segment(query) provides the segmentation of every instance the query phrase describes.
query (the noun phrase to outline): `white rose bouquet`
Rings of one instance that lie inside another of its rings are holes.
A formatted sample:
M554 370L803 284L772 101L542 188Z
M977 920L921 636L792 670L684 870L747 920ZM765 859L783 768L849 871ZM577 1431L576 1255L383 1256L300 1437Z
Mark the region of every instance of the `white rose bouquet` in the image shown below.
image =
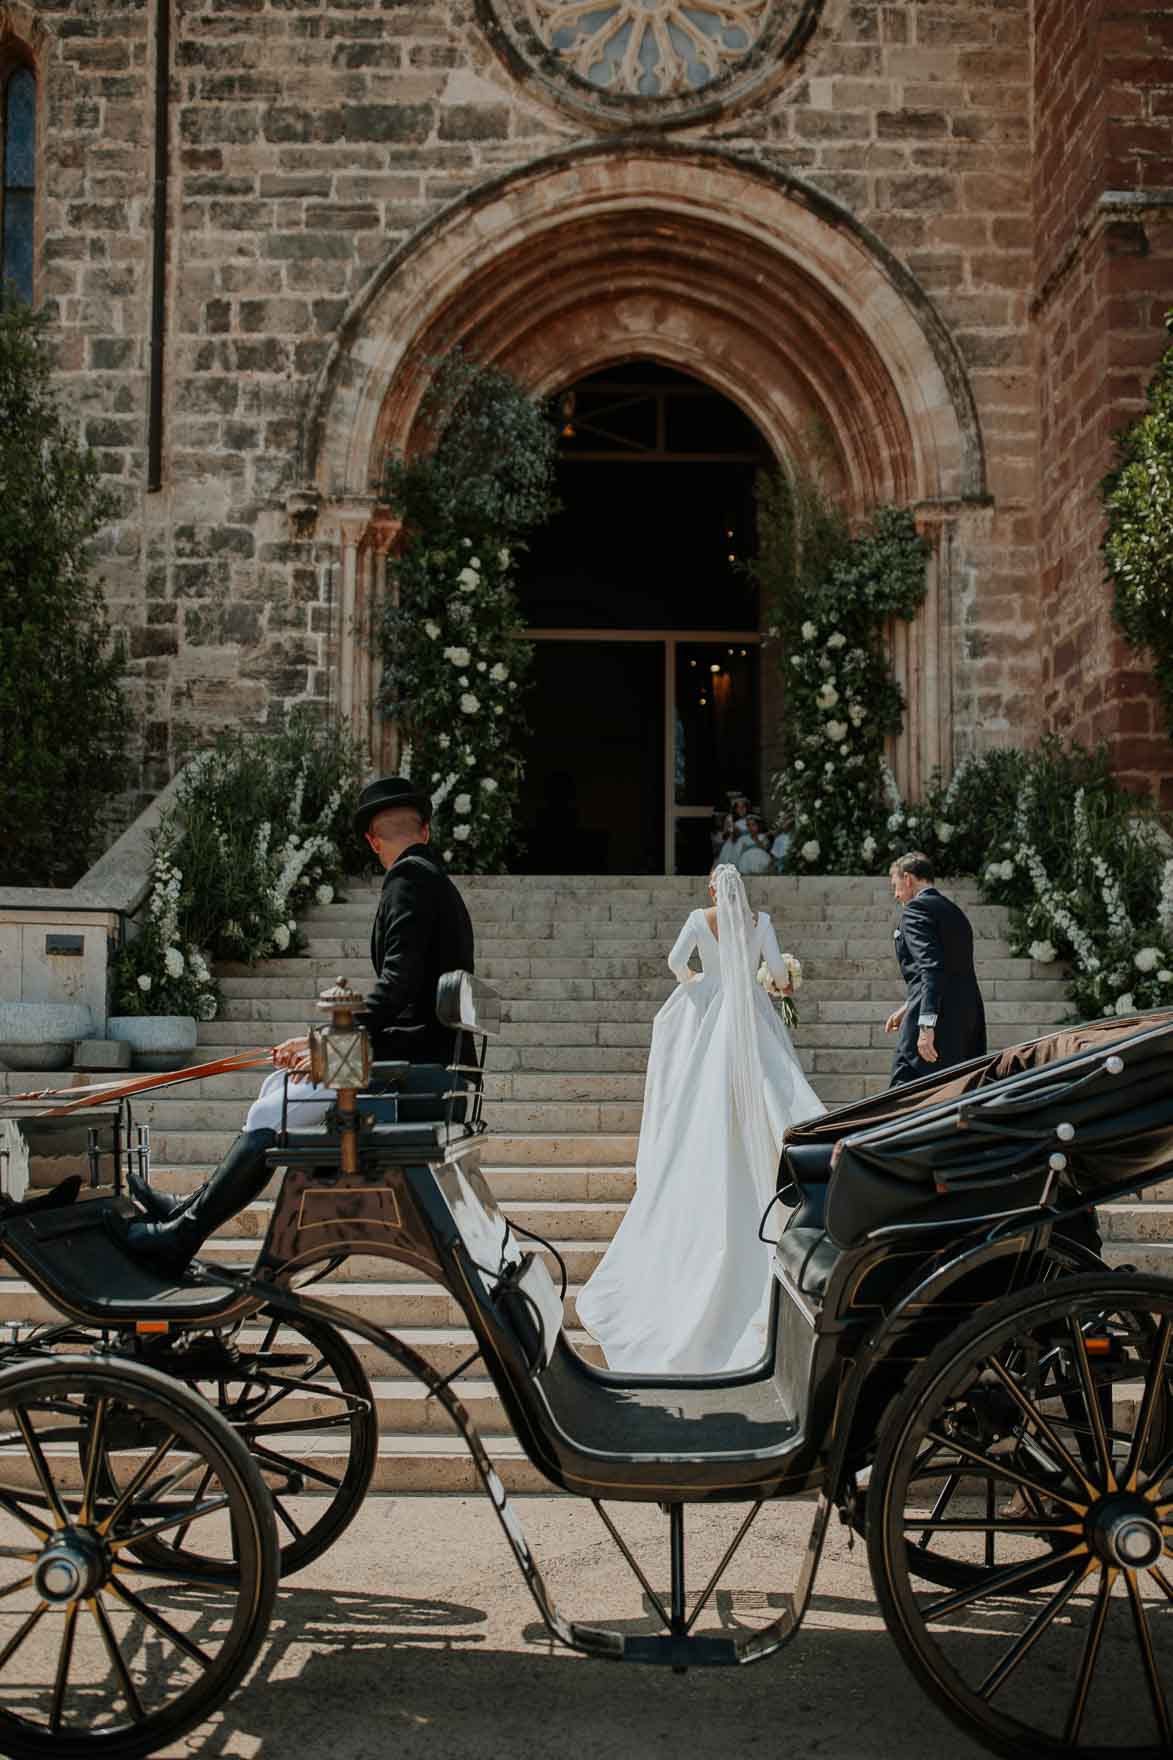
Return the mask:
M759 966L757 979L789 1028L796 1027L799 1017L793 994L801 987L803 979L801 962L793 955L784 952L782 959L787 975L787 984L780 987L764 961Z

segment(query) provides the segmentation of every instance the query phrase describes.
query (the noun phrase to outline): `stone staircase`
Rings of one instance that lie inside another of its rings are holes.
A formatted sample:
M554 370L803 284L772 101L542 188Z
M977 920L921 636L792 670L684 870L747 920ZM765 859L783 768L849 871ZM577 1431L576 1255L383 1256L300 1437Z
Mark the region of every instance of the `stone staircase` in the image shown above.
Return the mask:
M505 1032L489 1051L485 1172L504 1209L519 1223L556 1243L568 1265L567 1321L576 1344L595 1361L600 1353L576 1327L575 1294L605 1249L634 1190L634 1163L651 1020L673 986L664 959L689 909L707 901L696 878L482 878L459 881L475 921L478 971L504 998ZM771 910L782 945L802 958L805 975L796 1042L814 1087L829 1107L887 1086L893 1048L882 1023L902 994L892 948L893 906L882 879L770 879L751 883L751 902ZM210 1058L234 1048L265 1046L304 1030L319 991L341 974L366 984L375 888L355 885L344 902L314 910L303 922L310 943L304 957L224 970L224 1016L200 1029L201 1053ZM440 1411L384 1359L359 1347L376 1388L382 1437L376 1489L401 1492L472 1489L472 1467ZM184 1086L136 1104L135 1120L151 1124L154 1177L166 1190L185 1190L204 1177L238 1129L258 1078L248 1073ZM452 1298L414 1272L374 1258L355 1257L321 1291L327 1298L393 1327L446 1374L467 1358L472 1343ZM993 1046L1036 1036L1064 1018L1063 987L1051 969L1010 957L1004 910L979 903L972 883L948 888L971 915ZM1108 1257L1167 1271L1173 1252L1173 1184L1143 1202L1119 1205L1107 1215ZM522 1458L491 1385L476 1364L456 1385L511 1489L548 1489ZM209 1249L229 1263L247 1267L267 1226L275 1185ZM0 1321L47 1318L49 1314L29 1287L10 1277L0 1282ZM54 1083L54 1078L11 1074L1 1078L8 1092Z

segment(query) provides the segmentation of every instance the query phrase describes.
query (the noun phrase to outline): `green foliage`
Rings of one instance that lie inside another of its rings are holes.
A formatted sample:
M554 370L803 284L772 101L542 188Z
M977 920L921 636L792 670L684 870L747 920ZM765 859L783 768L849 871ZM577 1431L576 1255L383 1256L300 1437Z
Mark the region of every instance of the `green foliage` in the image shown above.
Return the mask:
M0 823L0 884L55 885L70 883L89 864L112 796L124 782L127 714L121 691L125 657L110 641L102 593L91 574L94 536L113 514L113 504L100 485L97 462L80 444L55 395L44 320L0 294L0 651Z
M332 901L345 871L361 864L361 846L350 828L363 766L363 753L343 732L296 711L278 734L228 733L187 767L180 787L176 814L159 831L151 889L138 934L121 953L115 974L117 1012L194 1013L207 1020L215 1013L215 987L199 975L213 958L244 962L298 950L297 914L310 905ZM186 995L189 1007L175 1006Z
M378 632L383 661L382 708L401 730L404 754L399 767L430 791L433 801L433 842L465 872L503 872L513 843L513 822L523 768L519 750L525 729L522 700L532 656L512 585L514 560L525 534L557 510L554 492L555 430L545 415L504 372L475 365L455 352L437 370L425 412L437 444L425 455L390 461L383 492L405 525L405 544L389 567L394 589Z
M908 512L890 507L878 509L861 532L853 537L840 513L809 480L792 484L774 474L759 483L759 557L750 567L771 609L770 641L780 645L785 703L786 762L773 781L773 797L780 815L793 831L788 872L867 872L884 852L892 786L884 762L885 741L903 726L904 700L891 672L883 638L884 625L894 618L913 618L925 595L925 547Z
M1149 650L1167 724L1173 731L1173 347L1168 348L1148 386L1148 411L1117 438L1117 465L1103 485L1107 522L1103 548L1108 574L1114 585L1114 618L1131 645ZM1165 321L1173 332L1172 312Z

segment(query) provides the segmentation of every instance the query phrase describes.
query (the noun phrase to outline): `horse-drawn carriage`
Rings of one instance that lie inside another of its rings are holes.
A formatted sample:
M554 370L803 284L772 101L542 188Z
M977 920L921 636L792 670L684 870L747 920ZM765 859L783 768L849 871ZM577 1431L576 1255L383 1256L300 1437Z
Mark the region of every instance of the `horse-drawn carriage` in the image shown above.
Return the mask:
M756 1662L790 1642L802 1624L832 1514L864 1533L881 1613L916 1678L955 1721L995 1753L1156 1756L1173 1748L1167 1693L1173 1626L1173 1282L1101 1264L1087 1217L1094 1202L1155 1187L1173 1160L1173 1015L1071 1031L836 1113L791 1134L780 1175L791 1210L775 1246L775 1286L766 1352L752 1369L711 1378L617 1375L594 1367L572 1348L545 1256L503 1217L482 1174L481 1066L498 1014L488 987L454 973L437 999L441 1019L464 1032L462 1060L450 1070L366 1065L344 991L314 1055L339 1104L323 1126L286 1129L271 1156L285 1176L255 1269L241 1276L204 1261L174 1282L129 1261L104 1222L120 1193L74 1204L72 1185L8 1207L0 1219L0 1252L63 1319L13 1340L0 1355L0 1752L16 1756L146 1755L195 1727L237 1687L262 1643L280 1570L317 1556L354 1516L369 1481L375 1441L374 1399L346 1331L417 1377L462 1435L546 1626L565 1645L596 1658L688 1668ZM553 1602L500 1481L450 1382L388 1329L320 1300L297 1281L354 1253L383 1254L433 1278L456 1298L525 1453L555 1488L591 1501L641 1585L659 1631L612 1630L565 1615ZM783 1497L810 1498L810 1536L801 1572L768 1625L733 1635L703 1629L713 1591L764 1503ZM684 1529L714 1503L743 1504L745 1514L719 1566L689 1603ZM658 1594L605 1505L652 1501L666 1512L670 1591ZM338 1445L324 1476L297 1441L322 1432L324 1408ZM307 1525L296 1493L321 1490Z

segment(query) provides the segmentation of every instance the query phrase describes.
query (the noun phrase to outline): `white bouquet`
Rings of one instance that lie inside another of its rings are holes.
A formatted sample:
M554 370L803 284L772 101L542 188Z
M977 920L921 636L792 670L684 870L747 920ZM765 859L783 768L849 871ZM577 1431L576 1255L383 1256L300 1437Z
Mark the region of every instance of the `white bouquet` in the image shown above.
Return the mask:
M794 1000L794 994L802 985L802 963L793 955L784 952L781 959L787 975L787 984L780 987L764 961L760 964L757 974L757 982L761 985L789 1029L798 1024L798 1013Z

